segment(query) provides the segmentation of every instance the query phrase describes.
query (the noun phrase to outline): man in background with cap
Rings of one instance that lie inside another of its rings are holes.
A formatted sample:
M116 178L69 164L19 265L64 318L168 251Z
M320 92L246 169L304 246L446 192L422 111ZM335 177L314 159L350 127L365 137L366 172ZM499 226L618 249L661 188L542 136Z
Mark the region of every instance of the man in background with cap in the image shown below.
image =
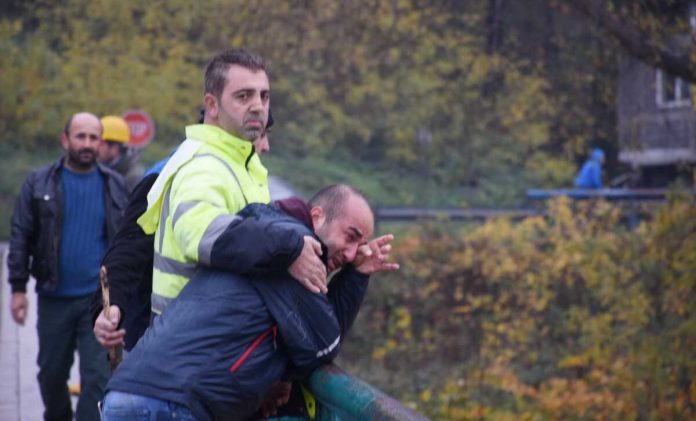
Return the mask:
M101 163L109 167L123 176L126 182L129 191L133 191L132 190L142 177L144 173L144 168L139 162L139 151L128 146L130 138L130 132L127 123L123 118L113 115L109 115L100 119L103 127L103 141L100 145L98 151L98 158Z

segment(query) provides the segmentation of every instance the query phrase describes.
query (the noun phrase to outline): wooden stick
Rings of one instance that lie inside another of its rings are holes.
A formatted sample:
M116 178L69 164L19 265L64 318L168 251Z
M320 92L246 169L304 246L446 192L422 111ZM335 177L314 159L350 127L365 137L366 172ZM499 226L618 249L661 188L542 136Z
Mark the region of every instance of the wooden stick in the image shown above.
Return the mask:
M107 319L109 319L110 305L110 294L109 290L110 286L108 280L106 267L101 265L100 272L100 280L103 304L103 312ZM114 371L122 359L122 346L119 345L108 349L108 356L110 363L112 372Z

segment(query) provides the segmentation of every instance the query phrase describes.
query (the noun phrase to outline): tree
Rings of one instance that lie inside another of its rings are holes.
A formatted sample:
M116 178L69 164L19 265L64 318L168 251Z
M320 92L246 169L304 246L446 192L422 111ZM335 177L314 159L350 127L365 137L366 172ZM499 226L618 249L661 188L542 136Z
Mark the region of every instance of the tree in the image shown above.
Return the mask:
M577 1L566 1L555 3L564 10L573 10L610 36L612 41L617 42L625 52L655 67L660 68L671 74L696 84L696 62L694 58L693 42L691 36L694 30L689 24L694 12L694 2L687 0L645 0L637 2L615 0L607 2L596 0L581 0Z
M498 218L479 226L459 230L450 225L429 225L403 237L395 248L403 269L389 278L373 284L340 362L351 371L415 406L434 419L652 419L689 420L696 416L696 362L692 356L696 345L696 212L693 199L681 198L661 206L633 232L621 226L621 207L604 202L572 203L565 198L549 203L548 216L529 218L517 224Z

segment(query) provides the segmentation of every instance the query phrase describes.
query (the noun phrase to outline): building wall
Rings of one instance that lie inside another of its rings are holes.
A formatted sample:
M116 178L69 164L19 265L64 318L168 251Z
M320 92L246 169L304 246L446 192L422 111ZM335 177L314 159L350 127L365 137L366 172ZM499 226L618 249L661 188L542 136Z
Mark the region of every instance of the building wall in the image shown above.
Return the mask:
M658 106L657 75L656 70L634 58L626 56L622 59L619 68L617 99L617 110L619 141L620 146L619 161L640 167L645 166L664 165L696 162L696 114L690 101L671 106Z

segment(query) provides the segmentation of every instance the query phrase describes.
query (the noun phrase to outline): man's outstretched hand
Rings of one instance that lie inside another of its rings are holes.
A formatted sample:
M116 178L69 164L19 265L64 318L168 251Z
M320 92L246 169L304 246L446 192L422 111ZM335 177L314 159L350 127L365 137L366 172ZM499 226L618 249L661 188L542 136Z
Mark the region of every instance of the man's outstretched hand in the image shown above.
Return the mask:
M327 286L327 275L326 268L320 257L322 254L321 244L313 237L306 235L304 238L304 243L303 248L300 254L290 266L287 271L306 288L310 291L316 293L325 293L328 291Z
M371 275L378 272L385 271L395 271L399 269L399 264L389 261L390 257L391 243L395 237L391 234L387 234L372 240L358 249L358 253L353 263L353 265L357 271L366 275Z

